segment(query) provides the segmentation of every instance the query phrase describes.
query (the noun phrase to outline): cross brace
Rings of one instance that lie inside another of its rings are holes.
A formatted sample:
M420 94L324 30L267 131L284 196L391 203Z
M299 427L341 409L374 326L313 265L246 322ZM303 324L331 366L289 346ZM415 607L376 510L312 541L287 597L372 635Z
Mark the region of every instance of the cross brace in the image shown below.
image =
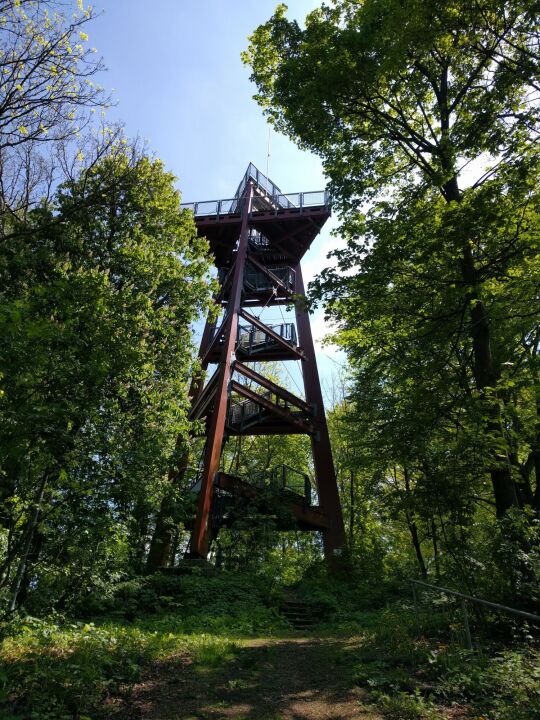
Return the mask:
M314 427L311 422L296 417L289 411L283 408L272 401L260 395L238 382L234 380L231 383L231 390L235 392L239 395L256 403L263 407L278 417L285 422L295 426L305 433L311 435L314 431Z
M292 345L285 340L277 333L257 318L246 311L243 308L239 313L241 317L266 334L277 343L298 357L298 359L303 359L305 355L302 349Z

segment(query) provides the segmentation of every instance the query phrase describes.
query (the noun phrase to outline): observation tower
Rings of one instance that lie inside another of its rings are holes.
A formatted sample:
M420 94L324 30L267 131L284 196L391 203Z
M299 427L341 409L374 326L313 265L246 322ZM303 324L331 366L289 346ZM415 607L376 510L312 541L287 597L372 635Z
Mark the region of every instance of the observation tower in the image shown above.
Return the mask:
M251 163L234 196L229 199L183 204L193 212L199 235L206 237L215 259L220 287L215 299L219 312L218 320L208 320L203 331L199 354L203 371L215 366L208 380L197 379L193 382L191 419L203 422L206 429L206 442L197 481L192 489L198 493L197 510L188 551L190 557L206 557L211 543L221 527L230 525L238 505L253 500L270 487L281 496L299 530L321 531L327 559L340 554L344 544L344 528L309 316L299 297L305 294L301 265L302 258L331 213L326 191L285 194ZM264 477L240 477L224 471L220 463L224 442L228 437L242 435L281 435L298 433L310 436L313 459L314 484L307 473L288 465L271 468ZM264 363L270 361L299 361L304 388L304 397L297 396L264 375ZM266 323L261 319L264 310L276 306L294 306L295 322Z

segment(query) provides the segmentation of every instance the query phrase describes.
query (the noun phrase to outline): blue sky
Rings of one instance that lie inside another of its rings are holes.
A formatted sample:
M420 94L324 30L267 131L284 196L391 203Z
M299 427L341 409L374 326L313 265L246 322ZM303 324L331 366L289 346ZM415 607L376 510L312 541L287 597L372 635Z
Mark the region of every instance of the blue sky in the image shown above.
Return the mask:
M259 107L252 98L256 88L249 80L250 71L241 63L240 54L247 47L249 34L273 13L278 0L104 0L93 5L102 14L88 29L91 43L103 57L107 70L100 82L108 89L113 89L116 106L109 111L110 118L124 121L128 136L139 136L176 176L185 201L225 198L233 194L250 160L265 173L267 165L268 126ZM325 181L318 158L297 148L290 141L272 131L270 141L269 175L285 193L323 189ZM325 255L337 241L328 234L334 223L330 220L314 243L304 262L304 274L309 279L326 264ZM327 378L342 359L334 350L321 350L319 354L320 372ZM317 0L290 0L288 16L303 21L305 14L318 5ZM320 340L326 330L320 312L313 320L314 335Z

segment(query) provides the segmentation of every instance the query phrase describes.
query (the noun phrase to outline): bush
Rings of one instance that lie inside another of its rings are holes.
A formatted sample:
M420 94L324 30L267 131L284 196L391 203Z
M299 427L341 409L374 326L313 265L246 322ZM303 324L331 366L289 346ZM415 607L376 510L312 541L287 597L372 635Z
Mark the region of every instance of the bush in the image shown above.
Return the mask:
M271 587L261 579L246 575L236 575L223 572L218 575L210 576L195 574L177 576L159 573L119 583L99 595L90 595L75 608L78 617L101 615L118 617L132 620L138 617L157 614L178 616L186 627L212 626L216 628L222 624L229 629L234 618L242 622L248 632L263 628L270 631L274 627L284 627L277 613L271 606L275 604Z
M95 708L99 701L109 693L118 693L138 680L141 666L173 644L171 639L131 628L78 623L60 625L50 621L28 618L12 630L12 634L3 640L0 659L0 711L9 709L13 718L26 718L30 716L45 720L64 717L76 717Z
M288 626L275 610L264 603L262 588L248 576L221 575L211 577L192 575L179 577L158 574L119 583L102 598L91 597L83 609L97 608L110 616L94 622L67 622L56 617L47 619L21 618L3 627L4 638L0 651L0 717L12 720L82 718L90 712L94 718L96 710L109 695L117 696L127 693L140 676L141 669L149 663L179 655L189 655L191 662L205 668L212 668L232 659L237 651L235 638L256 633L267 635Z
M487 644L482 652L466 650L458 640L459 634L447 614L431 616L429 624L429 635L417 635L414 612L402 604L377 612L357 616L357 622L364 625L362 646L356 656L347 658L348 663L353 664L355 681L370 692L387 717L396 720L429 720L441 717L436 704L446 705L453 704L465 705L474 712L473 717L485 717L491 720L536 720L540 715L540 651L533 645L520 642L513 647L502 650L486 639ZM423 624L423 634L428 627Z

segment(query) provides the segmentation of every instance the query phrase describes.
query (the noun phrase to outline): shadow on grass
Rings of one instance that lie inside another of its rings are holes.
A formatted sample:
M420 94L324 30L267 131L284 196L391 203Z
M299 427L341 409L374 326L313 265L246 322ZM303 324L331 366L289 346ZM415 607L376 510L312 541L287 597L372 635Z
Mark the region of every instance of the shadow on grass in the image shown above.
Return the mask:
M203 657L197 661L173 660L154 666L142 681L136 685L130 697L123 700L110 703L106 717L116 720L215 720L229 718L233 720L348 720L355 718L370 720L380 717L361 705L362 695L360 690L351 688L347 659L349 643L343 640L299 639L289 638L275 641L252 641L237 649L234 656L211 665Z

